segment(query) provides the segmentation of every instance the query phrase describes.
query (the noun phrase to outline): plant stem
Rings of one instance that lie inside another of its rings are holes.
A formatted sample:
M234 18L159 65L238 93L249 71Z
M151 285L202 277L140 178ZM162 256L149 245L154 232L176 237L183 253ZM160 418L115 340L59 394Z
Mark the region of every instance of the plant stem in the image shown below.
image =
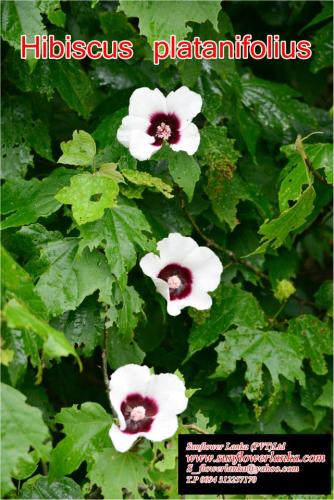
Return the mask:
M208 237L200 228L194 218L189 212L186 207L185 201L182 194L179 189L179 196L181 208L189 220L192 226L195 230L207 244L207 246L211 247L226 254L232 260L234 264L239 264L246 267L254 272L258 276L267 281L269 281L269 277L259 269L250 262L244 259L237 257L233 251L227 249L220 245L216 242ZM226 264L225 269L231 265L232 264Z
M271 321L274 321L279 315L282 311L286 305L287 304L287 300L284 300L274 315L271 319Z
M312 180L310 174L312 174L322 183L326 185L328 185L327 181L322 177L322 175L313 168L312 164L307 156L303 145L303 141L313 134L308 134L310 135L304 138L302 138L299 134L295 142L295 146L297 151L300 155L304 163L305 167L306 174L308 181L309 187L312 183Z
M109 385L108 366L107 355L108 345L107 347L108 341L108 329L106 325L107 321L106 317L104 321L103 344L101 356L102 358L102 367L105 389L110 408L113 415L115 417L117 416L115 411L111 404L109 396ZM106 306L105 313L107 317L107 315L108 309Z
M189 429L201 434L206 434L204 435L210 434L199 427L195 424L185 424L184 427Z

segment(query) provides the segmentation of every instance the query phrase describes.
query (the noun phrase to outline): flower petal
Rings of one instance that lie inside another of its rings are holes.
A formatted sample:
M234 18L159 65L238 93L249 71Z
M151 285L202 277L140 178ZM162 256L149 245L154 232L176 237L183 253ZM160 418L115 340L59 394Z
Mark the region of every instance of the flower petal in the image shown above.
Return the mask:
M149 119L152 114L159 112L166 113L167 109L166 103L166 99L159 89L152 90L146 87L144 87L135 90L131 96L129 106L129 115L131 115L144 118Z
M159 150L161 146L155 146L153 145L155 138L149 135L145 132L137 130L131 132L129 139L129 151L133 157L140 161L144 161L149 159L153 154Z
M183 301L176 300L172 301L168 300L167 305L167 311L169 315L174 316L178 316L181 312L182 306L181 308L180 302L182 302Z
M149 126L149 121L143 118L128 115L128 116L124 117L120 126L117 131L117 139L120 143L126 147L129 147L130 139L132 132L139 131L146 132Z
M198 248L198 244L193 239L189 237L185 237L178 233L170 233L168 237L158 242L157 246L162 260L162 265L164 266L169 263L174 263L183 264L184 261L187 255L197 248Z
M193 287L191 294L185 299L188 303L187 304L188 306L193 307L199 310L205 310L209 309L212 305L212 298L206 292L201 289L197 289Z
M157 415L152 424L151 430L142 435L144 436L152 441L162 441L171 437L175 434L178 428L178 421L176 415L170 415L166 417L164 416Z
M164 373L157 375L152 375L147 387L147 395L153 398L157 402L159 409L158 415L174 415L182 412L187 408L188 400L185 395L185 386L183 381L176 375L169 373Z
M169 288L167 282L159 278L152 278L153 281L156 287L156 289L168 302L170 299L170 295Z
M148 366L141 366L133 364L128 364L119 368L111 375L109 385L109 395L111 403L117 414L121 429L125 429L126 426L123 414L120 409L122 403L128 394L133 393L137 393L144 394L146 390L146 387L151 375Z
M189 268L192 272L194 280L194 286L203 291L212 291L216 289L220 283L221 275L223 271L223 266L220 260L212 250L206 247L198 247L188 254L184 261L184 266Z
M181 151L185 151L189 155L193 155L197 150L199 146L200 142L200 134L198 129L196 125L191 123L184 128L184 129L180 131L180 138L178 142L174 144L170 144L170 146L175 152Z
M138 434L130 434L122 432L117 425L113 424L109 432L109 436L116 450L120 452L125 452L130 449L133 444L140 435Z
M152 253L148 253L140 260L139 264L143 272L148 276L152 278L157 277L162 267L160 257Z
M202 104L202 97L198 94L192 91L186 86L183 86L175 91L170 92L166 98L167 104L167 109L168 113L175 113L181 120L184 127L187 121L191 121L201 110Z

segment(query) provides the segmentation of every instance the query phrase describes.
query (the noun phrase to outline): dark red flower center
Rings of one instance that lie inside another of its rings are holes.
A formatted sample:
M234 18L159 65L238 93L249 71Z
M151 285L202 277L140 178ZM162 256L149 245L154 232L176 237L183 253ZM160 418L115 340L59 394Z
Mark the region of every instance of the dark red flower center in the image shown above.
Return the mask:
M158 405L154 400L148 397L145 397L137 393L128 395L121 405L121 411L124 417L127 426L123 432L130 434L135 434L141 432L148 432L150 429L153 421L153 417L158 413Z
M169 264L165 267L159 272L158 277L168 283L170 295L170 300L181 299L187 297L191 293L192 285L192 275L191 271L187 268L183 267L176 263L171 263L173 264Z
M154 146L159 146L165 141L171 144L175 144L179 141L180 137L180 121L177 116L173 113L169 114L161 113L154 113L150 118L150 125L147 130L147 133L155 138Z

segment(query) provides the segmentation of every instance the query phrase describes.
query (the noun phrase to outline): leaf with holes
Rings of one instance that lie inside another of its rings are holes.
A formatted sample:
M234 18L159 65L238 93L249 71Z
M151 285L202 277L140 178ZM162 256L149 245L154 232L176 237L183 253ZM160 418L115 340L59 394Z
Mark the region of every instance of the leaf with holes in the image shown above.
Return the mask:
M62 203L71 205L74 220L80 225L97 220L102 218L106 209L115 206L119 190L118 184L112 178L103 176L96 176L88 173L77 175L72 177L70 186L62 188L55 196L56 200Z

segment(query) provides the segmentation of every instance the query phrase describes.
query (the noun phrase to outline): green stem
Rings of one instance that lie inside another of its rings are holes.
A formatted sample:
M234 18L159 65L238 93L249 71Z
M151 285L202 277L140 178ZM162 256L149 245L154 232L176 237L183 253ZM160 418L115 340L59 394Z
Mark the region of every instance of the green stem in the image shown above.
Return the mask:
M185 424L184 427L194 431L201 434L209 434L209 433L199 427L195 424Z

